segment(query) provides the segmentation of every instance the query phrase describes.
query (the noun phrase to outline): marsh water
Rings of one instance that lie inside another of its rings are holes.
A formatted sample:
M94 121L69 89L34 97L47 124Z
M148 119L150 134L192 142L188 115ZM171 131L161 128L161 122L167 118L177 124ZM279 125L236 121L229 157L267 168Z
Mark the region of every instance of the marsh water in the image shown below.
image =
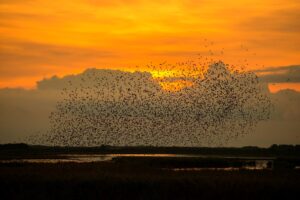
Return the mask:
M16 159L4 160L0 161L0 163L24 162L33 163L54 163L69 162L82 163L101 162L105 162L113 160L113 158L122 157L200 157L198 156L189 155L173 154L60 154L53 158L45 158L25 159Z
M125 157L132 158L211 158L234 159L240 159L245 161L245 165L241 167L201 167L179 168L172 168L167 170L180 171L190 171L213 170L223 170L230 171L243 169L252 170L261 170L270 168L270 161L272 164L274 157L241 157L211 156L201 155L179 154L60 154L54 157L48 158L27 158L3 160L0 160L0 163L82 163L105 162L111 162L115 158L127 158ZM247 164L247 161L252 161L252 164Z

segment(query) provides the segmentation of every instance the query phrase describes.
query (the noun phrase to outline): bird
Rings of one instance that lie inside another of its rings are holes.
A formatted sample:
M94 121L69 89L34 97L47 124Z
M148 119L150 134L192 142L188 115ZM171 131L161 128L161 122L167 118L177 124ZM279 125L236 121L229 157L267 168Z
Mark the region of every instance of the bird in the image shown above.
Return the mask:
M40 137L31 137L30 141L50 144L56 146L98 146L103 145L126 146L142 145L163 146L195 146L222 145L230 140L249 133L256 125L260 121L269 119L271 104L269 97L262 92L257 76L253 72L249 72L218 60L214 60L202 55L193 60L183 61L171 64L166 61L155 64L151 62L147 65L149 72L141 71L129 72L118 70L96 69L90 69L79 75L79 79L69 81L65 88L61 92L62 98L58 101L55 110L49 114L50 129L44 134L40 134ZM151 70L166 75L158 78L152 77ZM215 55L213 51L209 50L208 56ZM169 85L169 89L162 86L164 84Z

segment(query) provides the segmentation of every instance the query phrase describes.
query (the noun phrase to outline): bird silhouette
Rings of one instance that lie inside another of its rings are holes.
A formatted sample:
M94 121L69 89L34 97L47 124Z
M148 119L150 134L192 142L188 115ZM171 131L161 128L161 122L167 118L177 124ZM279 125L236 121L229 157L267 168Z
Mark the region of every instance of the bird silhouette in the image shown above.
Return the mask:
M215 62L200 54L196 61L190 60L173 64L163 62L156 65L151 62L148 66L150 72L129 72L114 70L88 69L78 79L69 81L67 87L62 90L62 100L58 101L55 110L49 115L50 127L49 132L29 140L38 143L45 143L57 146L87 146L110 145L123 146L142 145L165 146L181 146L220 145L250 132L259 121L268 119L270 114L271 102L269 98L262 90L257 77L254 73L236 69L232 66L219 61ZM151 75L151 70L163 75L156 78ZM176 86L164 89L162 84ZM213 52L209 50L212 56Z

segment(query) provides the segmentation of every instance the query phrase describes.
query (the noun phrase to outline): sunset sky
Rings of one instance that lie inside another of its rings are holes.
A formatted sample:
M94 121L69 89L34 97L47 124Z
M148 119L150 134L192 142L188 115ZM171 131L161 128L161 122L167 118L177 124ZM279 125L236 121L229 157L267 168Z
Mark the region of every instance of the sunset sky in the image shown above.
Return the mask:
M102 68L130 70L138 65L142 71L148 62L174 62L189 59L194 59L197 54L208 55L209 50L214 52L216 60L221 58L224 62L237 65L245 63L249 64L248 69L256 70L271 67L288 66L300 64L300 0L150 0L62 0L58 1L48 0L0 0L0 88L11 87L35 88L36 81L55 75L62 76L69 74L77 74L88 68ZM298 83L283 83L286 85L272 85L274 91L281 87L300 88Z

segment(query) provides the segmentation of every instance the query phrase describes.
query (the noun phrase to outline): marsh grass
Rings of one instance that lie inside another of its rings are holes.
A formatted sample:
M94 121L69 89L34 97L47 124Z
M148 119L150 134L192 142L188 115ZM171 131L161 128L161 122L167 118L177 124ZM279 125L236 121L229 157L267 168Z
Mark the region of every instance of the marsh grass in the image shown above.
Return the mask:
M299 146L273 146L269 148L246 147L242 148L189 148L167 147L105 147L83 148L31 146L22 144L18 145L0 145L0 160L31 159L63 159L65 154L88 154L92 155L99 154L122 153L128 154L133 153L164 153L199 155L208 155L204 157L115 157L111 161L88 163L30 163L22 162L0 163L0 199L101 199L204 199L297 199L300 195L300 170L294 170L294 166L300 166L300 152ZM174 171L173 168L213 168L240 167L246 163L251 164L257 158L264 159L265 155L274 157L274 170L255 170L219 171L215 170L187 171ZM246 159L237 157L246 155Z
M85 163L66 163L48 164L26 163L12 163L0 165L0 186L2 199L255 199L289 199L300 195L300 174L299 170L272 170L250 171L245 170L235 171L175 171L162 169L162 167L173 167L177 165L166 160L153 162L153 160L149 159L134 161L130 158L111 162Z

